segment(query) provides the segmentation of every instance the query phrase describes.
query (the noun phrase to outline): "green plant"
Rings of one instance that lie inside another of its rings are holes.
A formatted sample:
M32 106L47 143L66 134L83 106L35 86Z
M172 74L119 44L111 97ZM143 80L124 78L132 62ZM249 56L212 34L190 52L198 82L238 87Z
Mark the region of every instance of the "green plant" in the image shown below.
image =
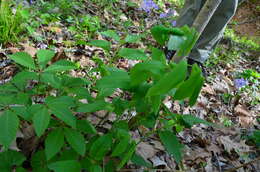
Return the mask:
M8 0L4 0L0 1L0 44L5 44L11 41L14 42L18 41L20 37L18 35L22 33L24 30L23 23L24 21L21 14L22 13L21 6L22 5L18 5L18 6L16 9L12 10L11 5L12 2Z
M22 70L9 82L0 86L0 107L2 111L0 118L0 143L5 151L0 154L0 159L6 159L0 163L1 170L10 171L13 167L23 169L22 164L26 159L31 161L31 166L34 171L48 171L52 170L56 172L66 171L71 172L78 172L84 169L90 171L101 171L103 167L112 171L122 168L130 159L149 168L152 166L144 162L140 156L134 154L136 146L145 138L157 134L168 152L174 157L177 163L181 163L183 145L178 140L176 134L184 128L200 123L211 125L212 124L189 114L184 115L172 113L162 102L168 94L176 100L188 99L191 106L195 104L204 80L201 74L201 69L193 64L191 74L187 77L187 61L182 61L178 64L171 63L167 64L163 52L154 47L150 58L144 53L136 49L119 48L118 53L125 58L144 60L136 65L128 72L114 67L109 67L102 63L101 78L92 82L84 78L75 78L67 74L70 70L77 69L77 65L67 60L60 60L48 66L55 52L47 50L38 50L36 58L32 58L28 53L20 52L8 56L20 66ZM34 146L39 148L35 151L28 150L32 158L26 157L20 153L8 149L16 137L17 132L25 123L34 127L36 141ZM185 31L189 29L168 29L161 27L154 27L152 33L156 40L161 44L167 41L167 37L172 34L185 37ZM144 135L138 143L131 138L130 131L136 129L141 125L149 128L149 132ZM88 119L94 113L103 109L106 113L103 119L93 125ZM116 119L112 121L111 129L103 128L108 116L116 114ZM111 50L108 42L96 41L91 44L102 47L105 51ZM127 98L110 96L118 89L128 94ZM98 93L95 97L91 96L90 89ZM187 53L190 45L181 46ZM103 133L97 132L98 128L104 129ZM130 111L135 111L136 115L132 116ZM110 161L102 161L105 157ZM114 33L114 39L119 39ZM180 53L185 51L180 48Z

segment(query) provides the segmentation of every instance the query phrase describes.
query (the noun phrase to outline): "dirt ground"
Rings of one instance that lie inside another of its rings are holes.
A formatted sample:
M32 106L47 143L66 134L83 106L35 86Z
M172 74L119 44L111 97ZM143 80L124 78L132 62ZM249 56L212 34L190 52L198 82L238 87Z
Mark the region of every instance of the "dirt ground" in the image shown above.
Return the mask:
M259 1L255 2L248 1L240 5L236 14L233 19L232 26L235 30L237 34L249 37L255 39L259 40L259 44L260 42L260 1L258 0ZM236 24L233 23L235 22Z

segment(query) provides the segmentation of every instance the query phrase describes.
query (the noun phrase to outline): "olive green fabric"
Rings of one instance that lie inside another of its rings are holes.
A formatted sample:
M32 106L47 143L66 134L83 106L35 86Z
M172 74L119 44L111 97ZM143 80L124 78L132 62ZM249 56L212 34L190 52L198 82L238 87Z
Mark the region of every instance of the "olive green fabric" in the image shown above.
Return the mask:
M207 25L205 29L202 33L199 39L195 45L188 58L190 58L196 61L203 63L207 60L213 50L223 35L224 30L228 23L234 15L236 11L238 4L244 0L223 0L220 5L217 9ZM177 21L177 26L181 26L185 25L192 26L193 23L196 17L206 1L207 0L186 0L185 4L180 14L180 16Z

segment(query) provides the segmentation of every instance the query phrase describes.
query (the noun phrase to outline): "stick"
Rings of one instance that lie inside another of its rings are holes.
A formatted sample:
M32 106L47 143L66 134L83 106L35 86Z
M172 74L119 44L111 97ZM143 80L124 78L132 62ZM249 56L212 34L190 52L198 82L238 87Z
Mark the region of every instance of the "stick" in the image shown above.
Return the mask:
M209 22L214 13L222 1L223 0L207 0L196 18L192 26L194 28L195 28L198 33L198 39ZM173 58L174 62L178 63L180 61L185 57L181 56L177 56L178 53L177 52Z

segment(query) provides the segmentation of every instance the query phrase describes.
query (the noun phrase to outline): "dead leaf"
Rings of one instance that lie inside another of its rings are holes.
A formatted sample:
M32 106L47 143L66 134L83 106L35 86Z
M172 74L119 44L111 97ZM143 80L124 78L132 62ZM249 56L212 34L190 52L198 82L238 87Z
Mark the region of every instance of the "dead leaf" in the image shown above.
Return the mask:
M232 140L231 140L229 136L220 136L219 139L220 144L222 144L223 145L225 150L229 153L231 153L232 150L234 150L238 153L245 153L250 152L250 148L249 146L245 144L245 140L242 140L238 143Z
M31 46L28 44L22 44L22 45L24 48L24 52L26 52L32 56L33 58L37 52L37 49L32 46Z
M147 160L148 159L154 157L156 153L154 147L151 145L147 143L143 142L139 143L137 147L136 152L140 155L145 159Z
M203 92L201 93L206 93L212 95L216 95L216 93L212 87L212 86L206 83L204 87L203 87L201 91Z

